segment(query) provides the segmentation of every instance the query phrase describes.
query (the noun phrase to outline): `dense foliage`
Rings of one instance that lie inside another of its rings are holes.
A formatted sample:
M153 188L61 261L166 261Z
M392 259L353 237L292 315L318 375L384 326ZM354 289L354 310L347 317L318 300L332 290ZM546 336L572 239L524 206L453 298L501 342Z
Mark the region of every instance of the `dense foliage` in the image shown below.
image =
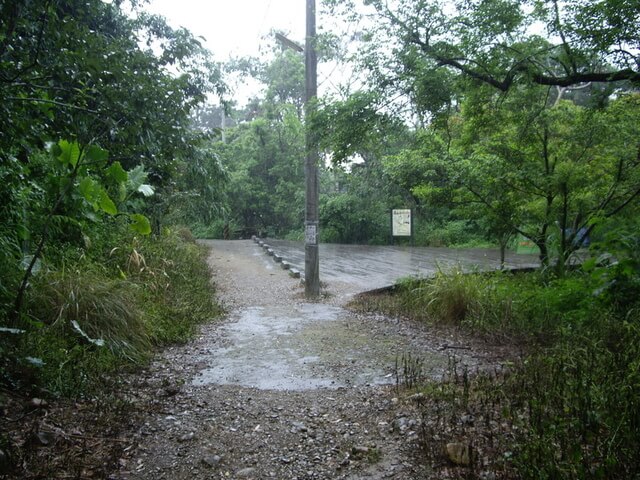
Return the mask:
M193 323L213 316L207 273L197 248L168 236L163 224L179 203L173 201L201 165L205 165L219 183L224 177L213 153L207 150L206 135L192 128L191 111L211 93L223 93L219 70L197 40L187 30L172 30L162 18L151 16L138 9L138 2L66 1L39 0L0 2L0 352L3 384L24 388L43 387L54 393L79 393L91 383L90 378L123 362L137 362L146 356L154 343L185 338ZM190 191L206 189L201 185L192 185Z
M449 325L521 345L523 358L501 372L463 372L453 365L445 382L426 385L417 399L424 405L424 444L435 466L442 455L434 438L465 442L474 449L469 477L491 471L505 478L630 478L638 472L638 367L640 270L637 258L640 181L639 79L638 58L640 9L635 1L530 2L493 0L452 2L412 1L366 1L364 21L373 19L357 59L372 94L356 93L324 110L325 145L342 163L373 149L367 141L379 128L379 140L389 132L374 116L401 119L407 127L401 143L380 152L382 178L397 186L417 212L419 225L430 225L429 233L418 230L418 241L456 243L449 232L474 232L505 249L516 237L530 240L540 254L543 270L533 274L466 275L460 272L443 272L433 279L400 284L393 295L366 299L367 307ZM368 95L370 112L345 110L342 105L354 104ZM344 9L345 2L328 2L333 11ZM355 17L354 2L346 2L349 16Z
M389 211L393 208L413 208L415 216L415 245L499 245L503 251L525 237L536 247L544 264L557 263L561 270L576 250L598 235L598 223L636 208L640 185L638 177L637 117L637 9L629 2L581 3L567 7L556 2L455 2L446 6L436 2L325 2L332 14L341 11L367 28L351 37L360 46L352 59L363 79L360 89L353 90L353 83L320 100L318 113L306 123L317 132L324 159L321 165L321 239L332 242L385 243L389 241ZM251 101L244 110L230 112L237 125L230 129L228 145L220 146L222 164L233 174L225 207L207 233L221 236L225 224L239 235L254 233L300 237L303 192L300 168L303 154L301 106L302 84L302 59L298 52L282 49L263 61L243 60L229 66L258 77L265 85L264 95Z
M638 347L640 340L637 269L632 281L616 267L589 267L564 279L542 274L497 274L469 275L457 271L442 272L434 279L400 283L392 295L365 297L359 302L362 308L413 318L432 323L460 327L483 335L490 341L514 342L528 354L511 363L508 370L490 373L469 371L460 366L447 374L443 384L423 383L414 378L415 387L427 396L424 401L424 439L430 460L437 463L440 453L432 447L434 435L446 441L467 442L475 447L473 469L496 471L501 479L516 475L523 478L631 478L640 466L637 447L639 418ZM633 299L613 294L611 288L618 282L635 291ZM475 418L471 423L459 419Z

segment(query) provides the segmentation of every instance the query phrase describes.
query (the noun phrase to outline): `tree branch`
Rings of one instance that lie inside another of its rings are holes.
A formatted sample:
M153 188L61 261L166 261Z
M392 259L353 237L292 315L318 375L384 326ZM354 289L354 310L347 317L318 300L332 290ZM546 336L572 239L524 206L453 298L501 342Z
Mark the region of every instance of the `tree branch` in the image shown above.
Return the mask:
M44 103L72 109L89 113L95 114L99 114L100 112L90 109L52 100L36 98L28 97L7 97L6 96L7 100L16 101L30 102L39 103Z

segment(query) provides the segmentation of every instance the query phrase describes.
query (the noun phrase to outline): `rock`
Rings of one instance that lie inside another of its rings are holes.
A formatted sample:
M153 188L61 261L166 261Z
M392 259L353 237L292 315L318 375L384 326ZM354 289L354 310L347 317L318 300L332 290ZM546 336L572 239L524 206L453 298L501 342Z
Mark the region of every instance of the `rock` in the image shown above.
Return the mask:
M479 477L483 480L496 480L496 474L493 472L488 471L486 472L481 472Z
M399 417L393 421L392 428L392 430L398 432L402 434L408 429L408 419L405 417Z
M449 459L452 463L459 465L465 466L469 466L471 462L471 450L469 445L464 443L456 442L451 442L446 445L446 452Z
M369 452L370 449L368 447L360 445L355 445L357 446L352 447L352 454L355 456L361 457L366 456Z
M183 443L181 442L186 442L194 439L195 438L195 434L192 432L189 433L182 436L178 438L178 442Z
M235 474L237 478L249 478L253 477L256 473L256 469L251 467L250 467L239 470L239 471L235 472L237 473Z
M415 393L417 394L410 395L408 398L408 400L413 401L419 403L426 399L426 396L423 394L425 393Z
M289 271L289 275L293 277L294 278L300 278L300 274L301 275L299 270L291 268Z
M308 431L308 429L306 425L301 422L294 421L293 423L292 421L292 427L291 432L294 433L303 433Z
M48 402L46 400L38 398L32 398L29 403L31 407L38 408L44 408L48 406Z
M180 392L180 388L176 385L170 385L164 389L164 395L168 397L174 396Z
M204 457L203 457L201 461L210 467L214 467L218 465L219 465L222 460L222 457L218 455L208 455Z
M34 439L37 445L44 446L48 446L52 445L55 441L56 437L54 433L45 431L39 431L34 435Z
M469 425L474 423L474 416L470 414L464 414L460 419L463 424L469 424Z

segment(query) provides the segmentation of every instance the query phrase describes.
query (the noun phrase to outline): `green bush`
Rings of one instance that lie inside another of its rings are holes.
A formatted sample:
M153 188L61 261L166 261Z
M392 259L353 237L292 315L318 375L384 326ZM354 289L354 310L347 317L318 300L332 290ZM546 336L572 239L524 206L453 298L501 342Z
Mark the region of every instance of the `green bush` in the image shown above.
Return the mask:
M492 245L479 233L471 221L463 220L454 220L445 223L429 222L424 222L416 221L415 232L415 238L416 244L421 245L435 247L477 248L484 248Z
M224 221L217 221L213 223L205 225L200 223L194 224L191 228L193 234L196 238L205 239L222 239L223 237Z
M537 335L551 335L564 325L582 321L584 316L593 309L600 308L596 297L591 294L593 287L590 277L580 274L570 277L549 279L542 273L515 274L507 272L468 274L458 268L447 272L439 271L433 278L420 280L411 279L397 284L391 313L396 313L433 323L451 324L485 332Z
M578 479L633 478L640 469L640 310L636 301L631 308L621 310L620 303L610 291L601 287L601 277L578 271L560 279L543 272L520 274L503 273L465 274L458 269L448 273L441 272L432 279L404 281L397 286L393 296L362 300L366 306L435 323L445 323L468 329L527 340L529 354L521 361L514 362L506 373L493 377L482 374L458 384L459 377L456 373L454 384L425 390L431 396L427 408L435 407L449 411L440 418L458 418L472 412L478 418L490 419L499 416L491 428L491 438L514 438L501 446L510 453L509 468L515 468L522 478L563 478ZM477 433L471 431L478 448L495 448L483 444ZM635 276L623 269L625 286L634 281ZM606 269L609 281L620 268ZM438 425L426 424L426 429L439 429Z
M283 238L286 240L295 241L304 241L304 231L300 229L298 230L292 230L285 234ZM321 231L321 238L322 236L322 228Z
M172 234L168 234L156 239L149 238L140 240L139 253L144 259L144 265L129 272L133 280L140 284L146 285L143 295L147 323L151 339L156 343L167 343L187 340L195 331L196 326L219 315L220 311L214 300L206 258L208 251L205 247L192 243L185 243Z
M86 343L108 348L115 354L136 361L148 350L149 344L148 334L136 298L137 284L126 280L105 278L104 273L66 270L61 272L53 271L37 276L32 287L33 291L29 303L28 315L42 323L47 335L73 338L72 343Z
M633 478L640 469L640 324L637 312L633 312L628 319L599 316L580 329L568 328L552 347L531 357L510 380L510 396L522 406L510 412L510 417L518 419L523 432L518 454L514 459L523 478Z
M84 248L61 244L49 249L43 259L43 266L33 278L27 293L27 301L22 329L24 333L4 334L0 338L0 363L4 371L1 381L15 388L43 388L56 394L75 395L97 388L118 369L143 363L150 356L153 346L187 340L194 332L197 325L218 315L219 309L215 303L206 260L207 250L194 242L183 227L156 237L137 237L125 229L117 229Z

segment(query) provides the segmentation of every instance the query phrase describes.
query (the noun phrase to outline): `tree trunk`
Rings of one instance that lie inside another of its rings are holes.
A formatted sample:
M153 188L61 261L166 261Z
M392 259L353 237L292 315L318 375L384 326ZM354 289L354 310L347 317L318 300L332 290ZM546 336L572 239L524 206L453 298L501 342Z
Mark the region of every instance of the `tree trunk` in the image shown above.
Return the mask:
M535 242L538 247L540 251L539 257L540 259L541 266L544 268L549 266L549 257L547 244L545 239L540 241Z

